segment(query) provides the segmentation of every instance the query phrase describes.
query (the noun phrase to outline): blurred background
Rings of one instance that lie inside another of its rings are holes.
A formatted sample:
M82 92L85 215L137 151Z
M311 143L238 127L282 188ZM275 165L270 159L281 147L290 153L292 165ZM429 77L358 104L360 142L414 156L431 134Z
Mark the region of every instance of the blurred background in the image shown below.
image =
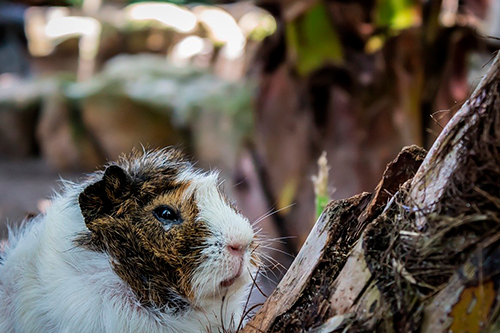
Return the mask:
M0 0L0 233L6 237L6 223L17 224L25 217L43 210L60 177L73 180L135 147L162 147L172 145L180 147L203 167L221 169L226 188L244 214L254 221L264 216L258 226L268 238L279 238L270 254L286 267L305 240L316 219L315 196L312 178L318 172L317 159L326 150L330 170L327 191L331 199L345 198L364 191L373 191L387 165L405 145L417 144L428 148L486 71L488 62L500 45L500 0L295 0L138 2L123 0ZM282 269L276 267L269 276L278 281Z

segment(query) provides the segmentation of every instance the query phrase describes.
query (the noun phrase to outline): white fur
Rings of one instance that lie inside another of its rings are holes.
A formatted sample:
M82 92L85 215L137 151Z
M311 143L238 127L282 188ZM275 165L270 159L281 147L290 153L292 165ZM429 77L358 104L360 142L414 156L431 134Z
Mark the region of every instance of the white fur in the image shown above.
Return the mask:
M202 252L203 257L202 264L195 270L192 280L193 289L195 293L195 301L203 307L206 299L220 298L221 293L225 297L226 301L223 312L226 317L230 317L231 323L237 326L241 317L242 304L246 293L245 287L251 282L251 275L255 273L255 268L250 264L251 250L250 245L254 238L254 233L248 219L237 213L227 204L218 189L218 174L214 172L207 174L195 174L187 172L181 177L192 182L185 194L186 199L194 193L199 210L198 220L208 225L210 235L205 242L206 247ZM226 247L231 244L239 244L246 248L242 259L230 253ZM237 273L239 265L243 266L242 275L229 287L221 287L220 283L231 278ZM227 318L224 324L226 328L231 327Z
M86 229L77 201L78 193L82 189L75 186L69 193L55 199L45 216L41 217L10 237L10 244L3 255L4 259L0 266L0 332L5 333L115 333L196 332L218 332L238 325L244 293L243 287L249 280L248 271L229 288L219 288L220 282L229 278L232 261L227 252L218 258L213 245L204 251L206 259L193 276L193 283L197 300L196 306L178 316L161 310L155 311L140 306L131 289L113 272L108 255L76 247L73 243L74 236ZM229 208L223 201L216 188L216 175L207 176L191 171L183 176L193 181L201 212L200 219L208 223L213 235L206 244L234 241L250 243L253 238L253 232L247 220ZM244 258L245 270L249 270L249 255L248 250ZM223 294L226 300L222 305Z
M202 251L203 261L196 271L192 280L193 288L196 292L195 298L200 299L221 293L220 283L233 277L241 264L240 259L229 252L227 246L233 244L239 244L246 248L243 258L243 274L232 286L222 291L233 297L241 298L243 291L242 287L251 281L250 275L254 273L254 269L250 264L250 244L255 236L248 220L230 208L218 190L217 181L217 174L213 173L206 176L195 179L185 195L189 196L194 191L196 201L200 211L198 219L208 225L211 235L206 241L207 248Z

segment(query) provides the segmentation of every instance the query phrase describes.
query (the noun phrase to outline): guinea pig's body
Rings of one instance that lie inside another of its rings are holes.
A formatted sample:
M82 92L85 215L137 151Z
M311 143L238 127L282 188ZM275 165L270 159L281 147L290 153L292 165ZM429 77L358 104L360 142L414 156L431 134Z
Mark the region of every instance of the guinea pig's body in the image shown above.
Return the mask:
M62 195L56 197L47 212L10 235L8 245L0 259L0 331L6 333L144 332L214 332L231 331L239 324L247 286L255 269L257 258L255 254L254 234L248 220L240 215L219 191L216 174L199 172L175 150L164 150L127 157L92 176L81 185L68 184Z

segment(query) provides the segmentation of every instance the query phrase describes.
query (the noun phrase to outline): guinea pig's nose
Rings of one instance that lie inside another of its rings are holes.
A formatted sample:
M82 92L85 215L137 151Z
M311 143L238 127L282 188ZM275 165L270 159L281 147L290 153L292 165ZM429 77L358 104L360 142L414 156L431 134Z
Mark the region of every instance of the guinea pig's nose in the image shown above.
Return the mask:
M237 243L232 243L228 245L227 246L228 250L231 254L239 256L242 256L245 252L247 247L248 246Z

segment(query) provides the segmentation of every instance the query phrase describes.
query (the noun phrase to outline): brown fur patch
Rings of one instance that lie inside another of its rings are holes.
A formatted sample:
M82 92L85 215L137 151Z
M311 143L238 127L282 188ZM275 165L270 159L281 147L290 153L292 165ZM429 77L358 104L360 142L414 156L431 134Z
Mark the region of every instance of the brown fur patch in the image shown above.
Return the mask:
M112 165L107 168L102 179L88 186L79 196L81 210L90 233L80 236L76 241L79 246L108 253L112 259L113 268L119 277L129 285L143 305L158 307L166 306L181 310L187 307L193 296L190 279L198 263L208 231L204 223L196 220L199 212L193 194L187 199L183 198L190 182L180 182L176 180L181 167L190 167L189 163L175 155L164 154L162 162L162 156L156 154L149 159L142 156L133 156L121 161L119 165ZM153 210L162 205L167 205L175 210L181 217L183 223L165 227L153 214Z

